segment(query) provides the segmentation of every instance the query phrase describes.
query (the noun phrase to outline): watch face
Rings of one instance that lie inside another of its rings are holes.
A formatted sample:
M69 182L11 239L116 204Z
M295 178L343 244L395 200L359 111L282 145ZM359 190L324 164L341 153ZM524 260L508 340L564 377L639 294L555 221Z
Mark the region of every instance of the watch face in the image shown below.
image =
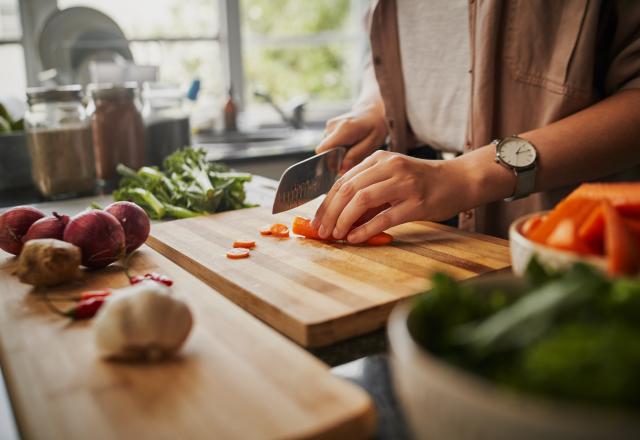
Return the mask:
M523 139L517 138L506 138L499 144L498 156L501 161L510 166L516 168L525 168L530 166L536 161L536 151L532 144Z

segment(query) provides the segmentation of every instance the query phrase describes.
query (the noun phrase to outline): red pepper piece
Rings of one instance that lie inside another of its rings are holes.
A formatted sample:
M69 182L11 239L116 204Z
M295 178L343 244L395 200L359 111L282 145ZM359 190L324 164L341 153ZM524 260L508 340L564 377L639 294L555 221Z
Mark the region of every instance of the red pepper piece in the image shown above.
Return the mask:
M163 284L167 286L172 286L173 282L173 280L169 277L165 275L160 274L153 272L149 273L146 273L144 277Z
M95 316L98 311L105 301L104 297L95 297L80 301L77 306L63 313L74 320L78 320L89 319Z
M108 289L103 289L101 290L87 291L82 293L79 298L80 301L87 300L93 298L104 298L111 295L111 291Z
M129 280L131 285L137 284L143 281L148 278L138 275L132 277L131 276Z

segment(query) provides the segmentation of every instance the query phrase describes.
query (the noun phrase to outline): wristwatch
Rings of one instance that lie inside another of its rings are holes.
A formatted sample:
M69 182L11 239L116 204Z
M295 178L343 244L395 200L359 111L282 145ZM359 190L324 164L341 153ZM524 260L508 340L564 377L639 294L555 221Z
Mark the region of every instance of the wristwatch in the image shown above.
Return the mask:
M500 164L513 171L517 179L515 190L512 196L505 199L505 201L511 201L525 197L532 193L535 188L535 181L537 169L537 151L534 145L530 142L515 135L495 140L491 143L496 145L496 154L495 161Z

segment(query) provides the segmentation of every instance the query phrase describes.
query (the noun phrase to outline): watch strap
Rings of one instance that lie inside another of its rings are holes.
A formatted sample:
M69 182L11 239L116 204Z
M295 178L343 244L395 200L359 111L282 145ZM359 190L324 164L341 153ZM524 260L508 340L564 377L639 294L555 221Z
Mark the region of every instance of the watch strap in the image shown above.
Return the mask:
M522 170L514 170L514 174L516 175L517 179L516 187L513 195L504 200L508 202L522 198L527 196L534 192L535 188L536 169L535 165L530 168Z

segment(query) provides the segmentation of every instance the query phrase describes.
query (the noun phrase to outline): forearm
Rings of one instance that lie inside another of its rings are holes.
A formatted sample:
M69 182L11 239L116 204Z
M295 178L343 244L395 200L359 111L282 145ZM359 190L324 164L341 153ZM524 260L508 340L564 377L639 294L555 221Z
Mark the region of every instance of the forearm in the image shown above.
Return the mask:
M621 92L566 118L544 127L518 134L533 143L538 151L538 168L536 180L536 191L543 191L608 175L625 169L640 162L640 90L630 90ZM516 182L516 178L511 171L494 162L495 147L487 146L461 157L458 165L463 172L469 173L477 189L473 190L468 204L477 206L508 197L513 194Z

